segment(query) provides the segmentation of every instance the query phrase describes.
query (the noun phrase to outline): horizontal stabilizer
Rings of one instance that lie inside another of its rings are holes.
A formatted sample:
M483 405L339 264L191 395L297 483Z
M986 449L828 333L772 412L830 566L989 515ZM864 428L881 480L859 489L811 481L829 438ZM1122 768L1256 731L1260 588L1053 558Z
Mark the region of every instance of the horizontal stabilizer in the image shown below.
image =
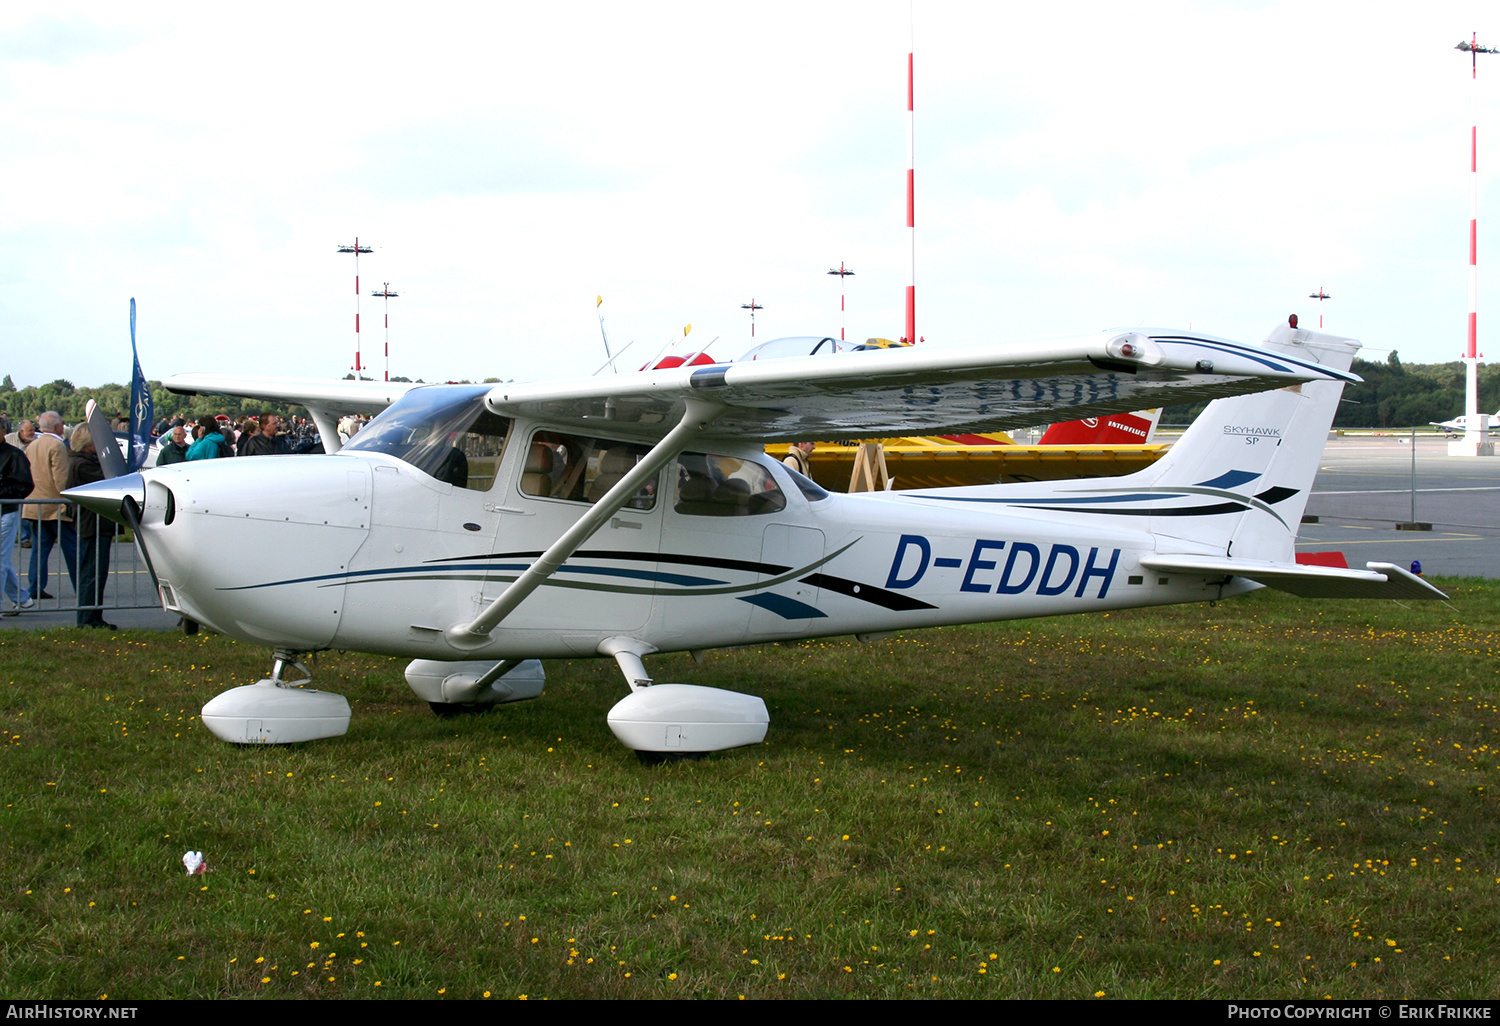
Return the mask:
M1141 567L1154 571L1212 576L1217 575L1242 577L1272 588L1307 598L1447 599L1447 595L1417 576L1394 564L1375 562L1367 563L1368 570L1363 570L1217 557L1159 555L1142 558Z

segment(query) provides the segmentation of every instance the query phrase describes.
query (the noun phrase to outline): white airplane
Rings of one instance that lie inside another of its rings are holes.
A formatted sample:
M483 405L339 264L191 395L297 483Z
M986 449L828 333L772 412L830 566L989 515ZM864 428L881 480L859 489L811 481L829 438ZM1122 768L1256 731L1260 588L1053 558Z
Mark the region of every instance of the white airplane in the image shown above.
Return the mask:
M1463 435L1466 431L1467 415L1460 415L1451 420L1443 422L1429 422L1431 426L1437 427L1449 436ZM1500 434L1500 410L1496 413L1481 415L1485 418L1488 432L1494 434Z
M559 383L427 386L364 382L315 383L187 374L166 381L169 389L301 402L310 409L330 451L340 411L388 407L336 454L215 460L148 470L69 490L68 498L134 526L166 607L227 635L275 650L271 677L218 695L203 708L203 723L228 742L293 742L343 734L350 718L346 700L287 677L303 652L340 648L410 657L406 681L441 713L536 697L544 686L538 658L613 657L630 691L607 716L617 738L649 759L760 743L769 720L761 698L704 686L653 682L642 660L650 654L835 635L873 636L902 629L1220 599L1268 586L1311 597L1443 598L1441 591L1394 565L1372 563L1367 570L1297 565L1293 542L1331 420L1358 342L1282 325L1258 349L1195 333L1129 331L1064 343L905 348L672 368ZM1222 395L1162 460L1128 477L847 495L830 494L762 452L767 441L966 432L1149 408Z

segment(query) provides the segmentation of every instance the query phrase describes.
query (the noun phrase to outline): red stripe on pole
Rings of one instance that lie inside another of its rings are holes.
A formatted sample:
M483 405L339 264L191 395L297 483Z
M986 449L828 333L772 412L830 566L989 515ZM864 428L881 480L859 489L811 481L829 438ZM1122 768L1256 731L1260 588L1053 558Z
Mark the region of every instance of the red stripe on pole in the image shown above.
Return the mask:
M908 97L907 142L908 169L907 174L907 219L909 255L909 272L905 300L905 316L904 337L908 343L915 344L917 340L915 325L915 266L914 187L915 141L914 112L914 40L908 52Z
M1471 311L1468 316L1468 329L1469 333L1468 350L1468 356L1471 360L1477 358L1477 312Z
M1477 124L1471 127L1471 172L1477 173Z
M1471 266L1477 266L1477 220L1471 219L1470 242L1470 262Z

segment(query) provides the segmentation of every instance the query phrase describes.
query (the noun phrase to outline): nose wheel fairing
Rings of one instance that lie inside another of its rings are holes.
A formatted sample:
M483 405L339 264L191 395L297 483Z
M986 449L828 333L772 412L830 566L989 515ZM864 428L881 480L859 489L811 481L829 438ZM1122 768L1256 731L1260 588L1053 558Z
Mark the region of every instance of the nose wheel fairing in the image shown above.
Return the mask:
M202 709L201 720L210 732L223 741L240 744L289 744L340 736L347 732L351 714L347 700L341 695L303 687L312 681L305 667L288 652L277 651L271 676L253 684L231 689L210 700ZM282 678L288 667L302 672L301 678L289 681Z

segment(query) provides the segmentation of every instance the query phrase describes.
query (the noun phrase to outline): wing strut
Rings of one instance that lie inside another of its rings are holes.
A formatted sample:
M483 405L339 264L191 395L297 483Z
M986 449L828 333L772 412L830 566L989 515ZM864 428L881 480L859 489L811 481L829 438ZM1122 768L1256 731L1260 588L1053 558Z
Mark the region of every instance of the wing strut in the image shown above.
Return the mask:
M332 454L338 452L342 445L337 428L339 418L332 412L320 406L306 405L307 409L318 431L326 454Z
M548 578L603 525L630 501L659 470L688 447L694 438L727 409L722 405L694 397L685 399L686 408L680 422L663 438L618 482L472 622L455 624L446 630L446 638L455 648L470 649L482 647L495 627Z

